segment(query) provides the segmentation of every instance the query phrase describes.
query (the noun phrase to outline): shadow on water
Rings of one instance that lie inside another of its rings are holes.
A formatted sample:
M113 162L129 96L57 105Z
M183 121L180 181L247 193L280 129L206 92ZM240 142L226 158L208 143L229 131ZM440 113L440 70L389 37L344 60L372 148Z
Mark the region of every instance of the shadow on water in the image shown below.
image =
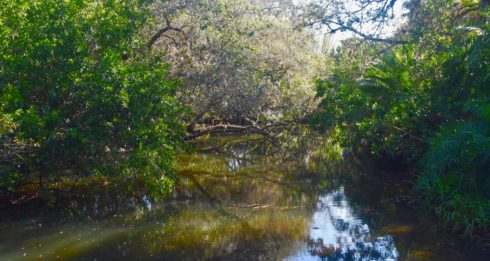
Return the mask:
M79 187L76 196L67 197L48 210L44 205L29 206L29 210L3 210L0 219L0 260L29 260L35 259L56 260L104 260L108 259L141 260L403 260L484 260L485 250L462 244L460 239L441 231L427 214L408 205L409 201L407 183L399 180L397 173L379 174L366 164L344 155L342 149L327 138L303 131L281 133L277 144L271 144L254 135L208 137L195 142L196 153L179 155L177 169L182 177L171 198L161 201L148 200L143 194L127 194L116 187L110 188L100 180Z

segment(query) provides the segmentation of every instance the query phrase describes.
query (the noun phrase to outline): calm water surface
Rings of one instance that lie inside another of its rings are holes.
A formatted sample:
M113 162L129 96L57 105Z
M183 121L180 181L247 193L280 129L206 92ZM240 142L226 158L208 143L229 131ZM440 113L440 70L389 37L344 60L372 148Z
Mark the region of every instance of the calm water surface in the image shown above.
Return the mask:
M150 200L142 193L129 196L121 190L116 192L104 183L78 188L79 192L60 201L50 202L51 209L34 203L28 208L2 209L0 220L0 260L243 260L486 260L487 253L484 249L464 244L460 238L443 232L428 214L415 208L408 195L408 183L394 179L396 172L382 171L353 159L346 159L342 150L327 139L311 134L294 135L282 134L276 142L267 142L256 136L224 136L205 139L195 143L196 153L179 155L177 170L182 178L170 199L159 201ZM88 190L98 192L88 194Z

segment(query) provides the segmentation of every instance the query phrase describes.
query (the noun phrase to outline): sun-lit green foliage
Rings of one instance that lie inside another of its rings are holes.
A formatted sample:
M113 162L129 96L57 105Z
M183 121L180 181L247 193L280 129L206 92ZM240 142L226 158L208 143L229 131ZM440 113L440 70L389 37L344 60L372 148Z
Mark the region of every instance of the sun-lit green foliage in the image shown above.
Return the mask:
M324 69L324 60L317 42L317 37L310 28L295 26L292 21L294 17L281 14L273 14L272 10L288 10L281 4L277 8L267 9L268 4L278 2L273 0L245 1L218 0L216 1L167 1L156 8L158 28L164 27L169 23L181 31L168 31L152 47L156 50L165 50L166 57L174 65L172 71L181 78L183 82L181 99L192 107L197 116L196 122L208 118L218 118L224 121L235 122L246 119L258 122L269 122L284 118L289 119L306 115L316 108L313 79Z
M174 150L179 147L184 128L180 117L185 112L175 97L178 81L167 79L168 65L156 54L151 56L147 54L141 30L151 17L145 1L118 0L100 1L67 0L63 1L51 0L36 1L0 0L0 19L0 187L2 191L14 189L17 181L21 180L54 178L66 174L78 177L97 175L120 177L144 176L146 184L158 194L164 193L171 188Z
M490 75L490 31L488 10L472 2L444 1L434 0L411 6L407 27L408 31L400 32L401 37L409 43L392 47L382 44L351 44L357 40L352 39L344 43L333 55L335 67L327 78L317 81L317 96L321 97L320 112L313 118L312 125L324 129L334 128L340 141L359 150L367 151L381 158L396 158L408 164L420 166L420 173L416 186L421 201L436 209L436 213L449 225L468 234L486 231L490 217L490 195L487 188L490 165L489 156L490 122L488 118Z
M490 12L487 1L451 0L407 1L408 11L406 24L389 40L361 32L363 22L386 24L395 1L381 0L356 1L362 9L352 12L344 1L308 1L302 4L292 0L195 1L107 0L0 0L0 200L23 185L38 186L37 196L53 189L52 184L83 179L85 185L95 180L125 186L136 195L144 185L144 194L163 195L170 192L174 184L174 153L182 148L186 128L192 131L195 126L219 123L261 125L306 118L319 105L310 125L329 133L344 146L350 146L355 152L367 152L381 159L399 160L419 173L415 186L420 201L429 206L449 225L469 235L488 230L490 218L490 192L489 188L490 149ZM326 58L318 40L321 36L306 24L327 26L330 32L346 30L364 38L347 39ZM316 101L313 79L322 74L327 76L316 80ZM213 162L206 162L209 169Z

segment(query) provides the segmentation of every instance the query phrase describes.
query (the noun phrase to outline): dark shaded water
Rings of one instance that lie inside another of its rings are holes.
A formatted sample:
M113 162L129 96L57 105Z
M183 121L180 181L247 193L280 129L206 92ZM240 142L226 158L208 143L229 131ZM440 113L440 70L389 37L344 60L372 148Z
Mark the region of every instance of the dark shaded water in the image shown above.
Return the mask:
M0 221L0 260L112 260L204 260L208 259L223 260L485 260L485 250L464 244L462 239L443 232L429 215L410 206L406 183L395 179L396 173L376 173L376 169L353 159L342 159L342 150L328 141L313 134L303 135L283 134L277 143L266 142L255 136L223 136L196 142L197 154L180 156L177 170L183 178L171 198L164 201L152 201L141 195L129 199L125 193L108 190L90 194L79 193L71 200L64 201L56 207L56 211L34 206L29 207L29 212L23 209L2 210ZM92 188L88 184L84 190Z

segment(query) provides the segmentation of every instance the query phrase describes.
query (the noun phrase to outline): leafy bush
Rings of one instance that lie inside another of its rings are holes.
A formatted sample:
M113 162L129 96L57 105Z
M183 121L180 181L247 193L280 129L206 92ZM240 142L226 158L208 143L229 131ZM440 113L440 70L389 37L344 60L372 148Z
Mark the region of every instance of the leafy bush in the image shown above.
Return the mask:
M437 215L450 225L470 235L478 231L486 231L490 220L489 161L490 97L490 44L489 9L481 9L473 2L465 2L455 6L453 1L432 0L416 5L409 16L408 32L399 32L408 43L397 47L375 44L353 44L356 40L348 40L332 55L335 62L333 72L322 80L318 81L317 96L321 98L319 111L313 119L313 125L322 129L334 128L338 139L344 144L359 150L366 151L379 158L399 159L415 167L419 162L421 172L416 183L416 188L422 202L435 209ZM469 15L454 16L459 11Z
M150 18L145 1L116 0L98 1L68 0L64 1L50 0L23 1L19 0L0 0L0 102L1 120L0 134L1 150L0 161L1 177L0 188L9 188L14 178L25 180L35 174L43 178L60 176L63 172L79 176L101 175L120 176L137 175L145 177L146 183L164 194L171 188L174 149L179 148L184 129L181 120L184 110L175 97L179 82L166 78L168 65L159 56L151 56L146 52L145 43L140 31Z
M430 148L421 161L422 172L419 176L416 185L416 190L425 203L436 207L436 213L448 224L459 230L463 230L469 235L476 231L486 231L490 217L490 177L488 172L490 168L490 138L489 125L481 124L467 124L463 123L452 127L445 127L432 138Z

